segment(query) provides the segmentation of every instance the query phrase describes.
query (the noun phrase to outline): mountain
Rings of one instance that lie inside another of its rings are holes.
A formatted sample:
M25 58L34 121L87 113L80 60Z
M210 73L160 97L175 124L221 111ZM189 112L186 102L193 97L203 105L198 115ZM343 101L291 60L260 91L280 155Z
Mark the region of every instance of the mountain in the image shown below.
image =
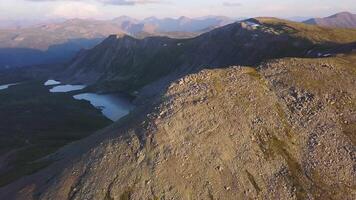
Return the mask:
M202 19L190 19L183 17L176 19L160 19L156 18L152 21L148 20L139 20L126 16L122 16L111 20L73 19L60 22L15 29L6 29L0 30L0 56L1 58L0 67L6 67L26 65L44 64L61 62L62 63L69 61L80 49L85 49L90 48L101 42L103 39L112 34L124 33L140 38L157 35L178 38L194 37L202 33L207 27L219 27L233 21L227 18L217 17L209 17Z
M14 20L0 19L0 29L15 29L26 28L40 25L52 23L59 23L65 21L65 19L60 18L56 18L54 19L34 19Z
M303 22L310 19L311 17L296 16L292 16L292 17L285 18L288 20L298 22Z
M255 18L227 25L194 38L184 39L174 39L166 37L151 37L138 39L125 34L112 35L91 50L81 51L73 61L63 70L63 74L55 73L64 83L89 83L88 91L102 92L119 91L134 94L136 108L124 118L86 138L70 144L50 155L30 163L37 167L23 177L0 188L0 196L4 199L16 199L20 200L45 199L188 199L352 199L356 194L354 190L354 154L356 123L355 109L356 95L356 30L320 27L273 18Z
M350 50L351 47L346 47L348 43L356 42L356 30L343 30L343 32L336 30L271 18L256 18L234 23L190 39L175 39L164 37L152 37L139 39L126 35L112 35L94 48L83 52L77 56L64 72L63 78L67 81L93 84L105 90L115 91L134 92L146 85L162 78L174 78L182 74L195 71L208 67L222 67L232 65L249 65L255 66L264 61L269 59L285 57L314 57L331 55L339 51Z
M329 27L348 28L356 28L356 14L354 14L347 12L342 12L331 16L323 18L314 18L304 21L304 23L322 26Z
M90 48L101 42L104 38L113 33L118 33L122 32L121 29L114 24L107 22L92 20L73 19L63 22L44 25L20 29L10 30L0 30L0 58L1 56L0 66L15 66L54 63L60 62L62 63L66 62L70 59L81 49L86 48Z
M356 86L354 64L356 60L355 53L338 57L306 59L288 58L271 61L260 65L256 68L236 66L226 68L205 70L182 77L168 84L167 89L144 103L126 118L87 138L69 145L50 156L36 162L40 164L45 163L44 168L36 172L0 189L0 195L5 199L62 199L213 199L353 199L354 171L353 149L355 144L355 106Z
M118 17L111 20L112 21L120 25L121 24L125 22L138 23L140 22L140 20L133 18L132 17L123 15L123 16Z
M82 39L88 39L103 38L110 34L114 33L118 33L122 32L121 28L110 22L96 20L76 19L72 19L61 23L57 23L38 26L29 28L14 30L5 30L1 31L1 48L29 48L33 49L46 50L52 46L62 44L69 40Z
M182 16L183 17L177 18L179 19L168 18L160 19L153 17L147 18L142 21L142 23L151 25L157 27L157 31L160 32L198 32L202 30L212 26L217 27L223 26L233 22L230 18L217 16L210 16L198 18L194 19Z

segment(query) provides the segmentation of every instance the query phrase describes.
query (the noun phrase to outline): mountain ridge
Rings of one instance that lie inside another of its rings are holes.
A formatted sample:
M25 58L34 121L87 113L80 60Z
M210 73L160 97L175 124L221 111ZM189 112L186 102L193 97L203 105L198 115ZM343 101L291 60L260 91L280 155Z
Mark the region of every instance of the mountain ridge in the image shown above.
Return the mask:
M115 85L117 90L133 92L150 82L157 80L172 73L179 74L179 71L183 72L199 70L206 66L212 67L217 66L221 67L236 64L254 66L265 60L282 57L315 57L334 54L335 48L356 41L355 35L356 31L348 30L343 33L336 30L306 25L273 18L257 18L231 24L211 31L194 38L186 39L173 39L161 37L151 37L140 40L132 37L119 38L112 36L94 48L82 54L70 64L64 75L66 81L83 82L88 84L99 83L109 88ZM313 30L315 34L310 34Z
M356 28L356 14L353 14L349 12L342 12L323 18L314 18L304 21L304 23L316 25L329 27L346 28Z

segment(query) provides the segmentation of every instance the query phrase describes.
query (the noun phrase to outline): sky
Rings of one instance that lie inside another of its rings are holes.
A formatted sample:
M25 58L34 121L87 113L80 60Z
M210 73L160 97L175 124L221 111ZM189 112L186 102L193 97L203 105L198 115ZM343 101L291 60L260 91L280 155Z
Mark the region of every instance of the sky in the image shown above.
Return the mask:
M356 0L0 0L0 20L17 20L71 18L84 18L109 19L123 15L125 15L141 19L147 17L153 16L160 17L177 17L182 16L193 17L197 17L209 15L221 15L231 17L246 17L269 16L286 18L299 16L310 17L324 17L338 12L345 11L356 13Z

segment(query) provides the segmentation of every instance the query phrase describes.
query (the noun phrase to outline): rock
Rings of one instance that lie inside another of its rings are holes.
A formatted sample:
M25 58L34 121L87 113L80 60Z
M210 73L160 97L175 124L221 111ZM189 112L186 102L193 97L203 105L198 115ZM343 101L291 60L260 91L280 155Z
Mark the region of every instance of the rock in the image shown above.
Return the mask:
M232 188L228 186L224 186L224 189L228 191L232 190L230 189Z

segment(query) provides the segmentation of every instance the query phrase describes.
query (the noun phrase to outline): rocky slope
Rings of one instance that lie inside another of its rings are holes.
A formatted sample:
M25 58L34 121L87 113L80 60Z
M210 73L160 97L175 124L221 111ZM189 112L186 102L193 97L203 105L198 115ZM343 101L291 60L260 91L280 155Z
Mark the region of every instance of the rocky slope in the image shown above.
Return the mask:
M0 195L6 199L181 199L355 199L355 161L356 87L355 54L329 58L302 59L292 58L276 60L262 64L257 69L248 67L235 67L205 70L184 77L168 85L166 91L140 107L128 117L86 139L68 146L45 160L53 162L50 166L34 174L0 189Z
M125 35L113 35L91 50L85 51L78 55L60 78L74 82L83 82L89 84L94 84L102 90L133 92L150 83L171 76L173 80L178 76L206 68L224 67L237 64L255 66L265 60L286 57L326 57L338 53L351 51L356 46L356 30L342 30L325 28L271 18L256 18L228 25L190 39L173 39L162 37L151 37L143 39L138 39Z
M329 27L348 28L356 28L356 14L354 14L347 12L342 12L331 16L323 18L314 18L304 21L304 23L316 25Z

